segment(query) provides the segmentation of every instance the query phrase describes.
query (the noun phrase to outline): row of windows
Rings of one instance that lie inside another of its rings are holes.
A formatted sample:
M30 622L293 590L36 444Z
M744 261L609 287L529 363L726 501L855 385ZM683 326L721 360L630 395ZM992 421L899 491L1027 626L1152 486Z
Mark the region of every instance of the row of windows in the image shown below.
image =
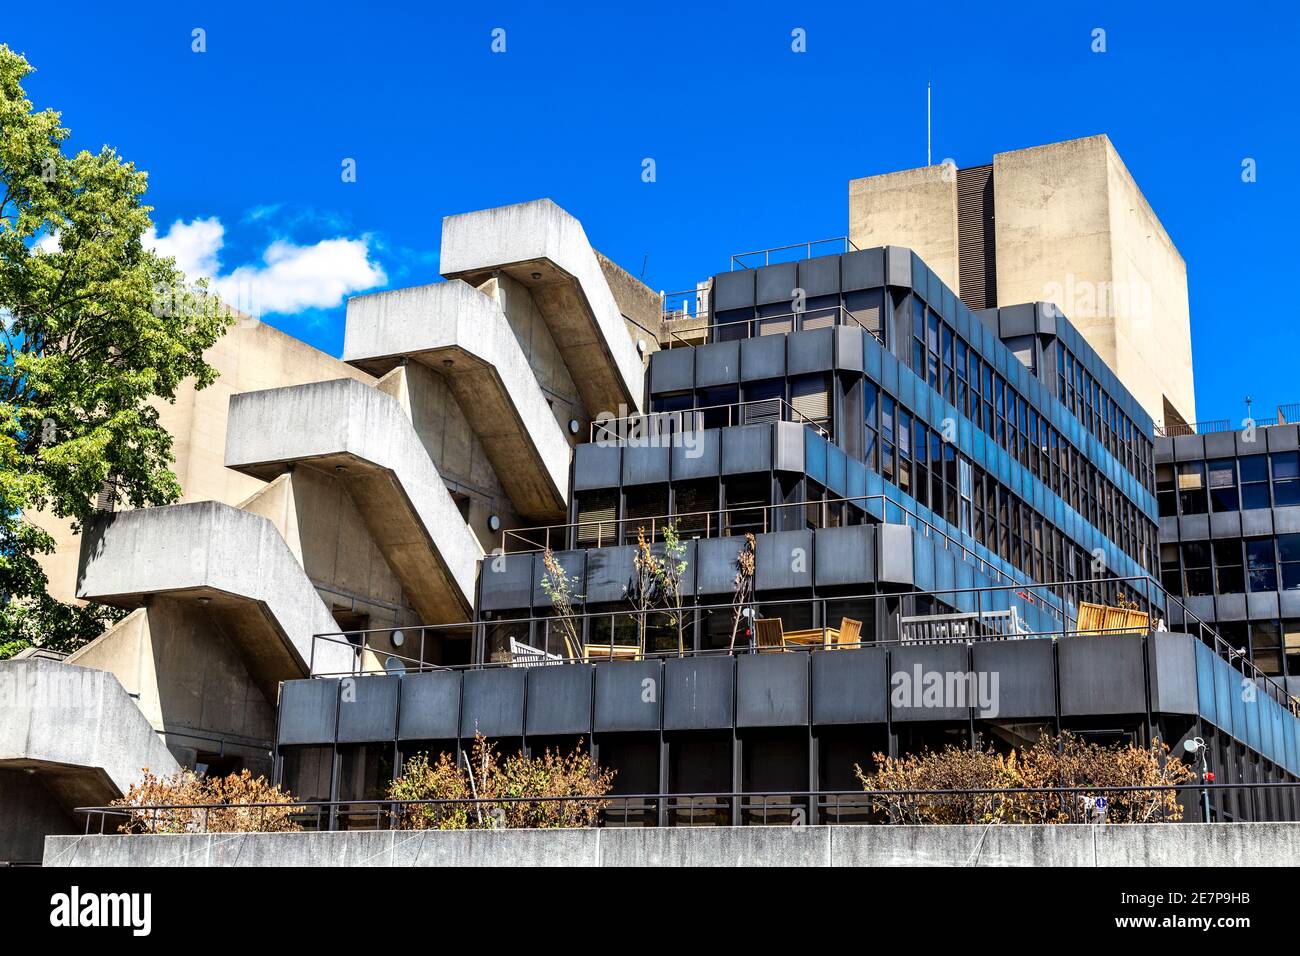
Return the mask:
M1232 648L1245 651L1260 671L1271 676L1300 677L1300 620L1289 619L1245 622L1216 622L1214 627Z
M1234 538L1161 544L1161 574L1164 587L1173 593L1191 597L1218 594L1233 594L1271 592L1281 590L1300 590L1300 534L1282 534L1275 537Z
M1150 489L1154 448L1134 423L1095 379L1063 344L1057 341L1058 398L1080 421L1128 470L1139 476L1144 486Z
M1042 481L1051 486L1051 467L1071 444L985 360L918 298L913 296L912 370ZM1120 416L1115 403L1097 387L1094 400L1111 425L1115 440L1107 446L1144 487L1151 488L1152 445L1129 420ZM1104 427L1097 437L1106 441Z
M1197 515L1300 505L1300 452L1291 451L1160 465L1156 468L1156 494L1161 517L1180 515Z
M960 504L938 496L945 484L955 486L962 469L969 469L977 477L984 474L924 422L872 383L866 383L863 396L866 439L863 458L867 465L955 525L972 534L972 528L962 522ZM1065 441L1043 448L1035 447L1031 460L1039 465L1046 485L1128 554L1148 569L1154 570L1155 525ZM986 546L1039 580L1045 580L1011 556L1020 552L1013 546L1010 555L1000 541Z

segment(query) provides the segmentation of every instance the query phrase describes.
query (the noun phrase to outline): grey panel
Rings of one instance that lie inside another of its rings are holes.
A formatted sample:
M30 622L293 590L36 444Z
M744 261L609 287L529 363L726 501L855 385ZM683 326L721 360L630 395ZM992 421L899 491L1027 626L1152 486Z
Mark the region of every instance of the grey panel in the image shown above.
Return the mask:
M595 732L656 731L660 730L661 706L664 696L662 663L658 661L614 661L595 664Z
M481 598L481 610L498 610L529 607L532 598L534 557L531 553L525 554L515 553L486 558L480 562Z
M629 445L623 449L622 462L622 483L627 486L656 483L666 483L669 479L670 447L663 445L659 447L637 447Z
M773 430L770 424L722 428L721 461L723 474L739 474L770 471L772 465L772 440Z
M1274 533L1273 516L1273 509L1268 508L1243 511L1240 514L1242 534L1247 537L1263 535L1270 535Z
M737 660L736 727L798 726L807 724L809 719L809 659L814 654L790 652L741 655Z
M1000 336L1004 338L1009 337L1033 334L1037 332L1035 306L1029 303L1008 306L999 309L999 326Z
M650 355L650 388L652 394L657 394L691 389L694 385L694 362L695 350L690 348L660 349Z
M1054 718L1056 712L1055 689L1055 666L1052 641L1043 639L974 643L973 650L976 675L977 716L992 719L1021 719Z
M763 534L756 536L756 560L755 589L760 592L813 586L814 553L812 532L805 530Z
M1250 620L1265 620L1280 617L1277 592L1265 592L1247 594L1247 612Z
M834 368L834 327L792 333L787 336L787 374L792 375L827 371Z
M1281 617L1290 618L1300 617L1300 591L1290 590L1278 591L1279 607L1279 612Z
M1227 512L1225 513L1213 513L1210 517L1210 533L1213 538L1241 537L1241 521L1239 512Z
M339 706L338 738L339 742L359 742L393 740L396 735L397 710L402 678L394 676L369 676L355 679L345 693L341 694Z
M1264 429L1267 439L1268 450L1271 452L1296 450L1300 444L1299 425L1280 425Z
M891 286L906 288L912 288L912 264L913 252L908 248L896 246L887 246L886 250L886 283Z
M754 271L746 269L715 275L713 287L713 311L722 311L753 306L755 286Z
M1177 461L1186 461L1203 459L1205 457L1203 435L1187 435L1185 436L1175 436L1174 441L1174 456Z
M681 443L672 448L670 453L671 469L671 476L674 481L697 478L716 476L720 474L720 431L716 429L689 432L683 435Z
M592 549L588 551L587 572L585 596L588 603L620 601L626 598L628 585L633 581L634 570L633 561L636 549L633 545L624 547Z
M1300 507L1290 507L1272 508L1274 533L1279 534L1284 534L1300 532Z
M841 280L844 291L878 288L885 285L885 251L883 247L844 254L841 258ZM910 271L910 263L906 267ZM906 282L894 284L910 284Z
M590 551L585 550L554 552L554 557L569 580L572 592L581 594L587 579L587 557ZM539 608L550 608L552 604L541 583L545 575L544 554L534 554L532 605Z
M1144 713L1146 708L1142 638L1128 636L1084 636L1059 639L1058 645L1061 697L1062 716L1125 714Z
M593 665L588 664L527 667L527 697L525 731L528 736L583 734L590 734L592 725L592 703Z
M740 358L741 380L750 381L782 377L786 374L785 355L786 335L769 335L745 339L740 342Z
M1217 432L1204 435L1204 447L1207 458L1218 458L1235 456L1236 449L1235 432Z
M1205 540L1209 538L1209 515L1203 514L1201 515L1184 516L1179 518L1179 540L1188 541Z
M816 586L821 587L839 585L870 585L875 583L875 528L869 524L836 528L821 528L814 531L815 567Z
M887 656L884 648L869 648L818 653L812 654L812 718L814 724L884 723L887 719L887 705L889 686L887 671Z
M890 656L889 690L892 719L897 722L949 720L966 720L969 716L968 707L945 707L940 704L961 700L965 703L965 698L946 698L945 675L970 673L969 648L964 645L903 645L892 650ZM940 682L938 698L927 696L926 691L936 679ZM936 699L940 706L932 705Z
M1229 621L1243 621L1247 619L1246 610L1246 596L1242 594L1225 594L1214 597L1214 618Z
M715 729L731 728L732 724L735 671L735 658L729 657L670 658L665 662L664 713L664 730Z
M740 341L728 341L702 346L692 350L695 354L696 380L697 387L705 387L735 383L739 381L740 359Z
M589 489L603 489L617 487L619 483L620 471L620 448L616 446L603 446L593 443L584 443L576 446L574 450L575 459L574 470L574 489L578 491Z
M1154 460L1158 463L1166 463L1174 461L1173 438L1160 437L1156 439L1154 447Z
M418 739L447 739L458 737L462 673L454 671L439 671L430 673L411 674L403 677L399 726L399 738L407 740Z
M910 585L914 583L913 552L913 529L905 525L885 523L877 526L877 580L883 584L887 583Z
M798 284L808 297L832 294L838 294L840 290L840 273L841 257L837 255L813 257L798 263Z
M854 326L842 326L834 328L836 338L835 349L835 367L840 370L858 372L864 372L864 357L863 338L867 333L861 329Z
M700 595L731 594L737 569L737 557L744 544L744 539L737 536L707 539L701 539L697 542L696 589Z
M805 425L795 422L776 422L775 427L776 448L772 466L777 470L796 472L802 474L805 470L806 461L805 454L805 437L808 431Z
M529 668L512 667L497 667L471 671L464 672L461 738L470 738L480 733L489 738L522 737L523 729L525 682Z
M335 737L338 699L340 684L339 680L321 679L285 681L281 688L279 711L279 741L280 745L333 743Z
M1198 711L1198 697L1194 638L1186 634L1162 632L1152 634L1150 647L1151 677L1151 704L1153 712L1172 714L1195 715Z
M763 305L778 303L792 304L798 284L797 263L791 262L765 266L756 270L756 304Z

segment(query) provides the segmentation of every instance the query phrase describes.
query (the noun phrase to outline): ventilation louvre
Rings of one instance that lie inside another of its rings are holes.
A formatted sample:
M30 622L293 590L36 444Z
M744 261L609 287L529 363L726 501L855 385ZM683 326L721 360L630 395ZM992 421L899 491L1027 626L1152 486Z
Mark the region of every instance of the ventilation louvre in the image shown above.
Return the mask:
M973 310L997 307L994 219L993 166L986 165L957 170L959 265L960 299Z

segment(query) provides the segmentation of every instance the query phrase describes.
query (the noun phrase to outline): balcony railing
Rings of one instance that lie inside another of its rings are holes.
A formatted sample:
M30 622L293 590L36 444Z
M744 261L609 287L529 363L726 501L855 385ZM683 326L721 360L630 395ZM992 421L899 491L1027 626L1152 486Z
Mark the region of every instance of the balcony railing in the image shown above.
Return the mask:
M825 423L809 418L784 399L772 398L669 411L639 413L619 418L598 418L590 424L589 442L600 445L623 445L631 442L648 443L653 447L671 447L684 441L681 436L718 428L752 424L764 424L780 421L802 423L828 439L831 434Z
M1157 437L1177 437L1198 434L1208 434L1243 430L1248 427L1267 428L1280 425L1300 423L1300 404L1277 405L1275 417L1269 418L1253 417L1236 421L1229 419L1223 419L1200 421L1192 423L1170 423L1163 426L1155 425L1154 432Z
M731 270L756 268L773 264L774 259L778 263L814 258L815 256L830 255L859 251L849 237L842 236L825 239L786 245L731 255Z
M881 331L866 324L852 311L842 306L821 306L796 311L721 322L693 325L690 330L693 336L703 333L707 342L731 341L836 326L855 326L869 333L883 345L884 337ZM668 347L692 347L696 344L670 328ZM703 318L711 317L706 311Z

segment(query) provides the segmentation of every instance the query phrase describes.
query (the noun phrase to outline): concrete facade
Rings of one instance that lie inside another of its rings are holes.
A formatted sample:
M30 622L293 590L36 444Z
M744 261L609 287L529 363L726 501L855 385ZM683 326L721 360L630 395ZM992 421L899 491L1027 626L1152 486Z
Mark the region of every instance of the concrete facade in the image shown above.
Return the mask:
M45 842L44 866L216 866L661 867L834 867L961 866L1180 867L1291 866L1300 853L1300 823L1201 824L934 826L843 826L461 831L385 831L139 836L50 836Z
M35 658L0 662L0 822L0 862L33 862L40 859L42 836L51 832L80 832L72 810L78 806L101 805L125 792L145 767L162 776L177 771L178 765L119 682L103 671Z
M1158 424L1196 419L1186 267L1178 251L1107 137L1100 135L993 155L993 210L997 306L1051 300L1073 323ZM943 280L959 292L957 190L955 168L934 166L853 180L849 186L850 237L859 248L884 243L906 244L923 257ZM1166 401L1177 414L1166 416Z

